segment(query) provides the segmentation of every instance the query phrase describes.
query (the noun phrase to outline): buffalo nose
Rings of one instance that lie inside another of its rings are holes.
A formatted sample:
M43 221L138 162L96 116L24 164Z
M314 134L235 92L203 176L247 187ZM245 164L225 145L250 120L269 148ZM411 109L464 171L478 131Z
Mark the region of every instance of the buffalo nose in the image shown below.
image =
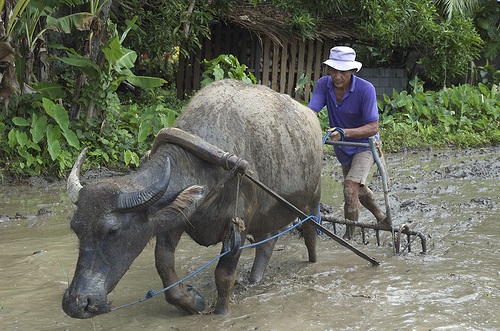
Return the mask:
M110 311L110 305L104 297L104 300L100 300L97 298L93 298L87 295L83 295L78 293L74 294L69 289L65 291L65 293L63 297L62 306L64 312L69 316L73 318L77 318L82 319L89 318L101 314L106 313Z

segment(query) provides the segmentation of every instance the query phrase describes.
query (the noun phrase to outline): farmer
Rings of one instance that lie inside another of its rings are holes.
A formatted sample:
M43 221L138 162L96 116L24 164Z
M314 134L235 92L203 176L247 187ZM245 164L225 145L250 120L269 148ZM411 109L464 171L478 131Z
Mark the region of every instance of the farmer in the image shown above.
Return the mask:
M355 61L356 53L352 48L343 46L331 48L329 58L323 62L328 68L328 76L321 77L318 81L309 104L310 108L317 113L326 105L329 118L330 130L329 139L336 141L343 140L349 142L368 143L369 137L373 136L377 139L376 144L380 146L380 142L378 130L379 126L379 119L375 88L371 83L353 75L363 67L360 62ZM379 223L388 224L385 213L378 207L373 193L366 185L366 179L374 162L374 158L370 149L362 147L340 146L335 145L334 148L336 156L342 166L344 181L344 217L357 223L361 204L373 214ZM344 239L351 239L354 233L354 226L347 226Z

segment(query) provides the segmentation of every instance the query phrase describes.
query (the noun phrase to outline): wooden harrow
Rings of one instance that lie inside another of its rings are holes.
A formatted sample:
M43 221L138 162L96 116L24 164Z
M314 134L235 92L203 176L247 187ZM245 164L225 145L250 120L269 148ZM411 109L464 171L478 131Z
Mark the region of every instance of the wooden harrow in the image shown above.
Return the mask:
M391 209L389 202L388 181L388 177L383 156L382 150L375 145L375 138L371 137L369 139L369 143L360 143L340 141L325 140L325 144L333 145L346 146L365 147L370 149L373 155L381 175L384 195L385 206L387 218L389 220L388 224L371 224L351 221L346 219L342 220L336 218L329 214L321 213L321 220L333 223L334 232L336 235L336 224L353 225L362 228L362 238L364 244L365 242L365 229L372 229L376 231L377 244L380 245L380 231L388 231L392 233L393 244L393 253L396 255L401 255L407 248L409 253L411 250L411 245L416 237L420 238L423 253L427 253L426 239L425 235L417 231L410 229L407 224L403 224L397 227L393 226ZM407 245L401 251L401 235L407 235ZM410 236L414 236L413 240Z

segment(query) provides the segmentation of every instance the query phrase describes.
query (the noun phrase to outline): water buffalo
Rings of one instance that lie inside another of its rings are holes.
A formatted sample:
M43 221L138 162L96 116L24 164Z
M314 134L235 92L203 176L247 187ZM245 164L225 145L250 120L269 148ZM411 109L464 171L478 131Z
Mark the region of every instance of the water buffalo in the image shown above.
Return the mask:
M80 182L80 171L85 151L78 158L68 179L68 194L77 207L70 225L79 239L79 255L73 279L62 300L62 307L70 317L87 318L111 311L107 297L152 237L156 237L155 257L157 270L165 287L179 280L174 267L174 253L181 236L185 231L199 245L210 246L225 240L235 219L242 221L238 228L242 239L250 234L257 241L267 238L293 221L296 216L244 176L227 176L228 171L200 156L207 153L213 156L206 146L214 146L246 161L246 172L275 191L308 215L316 215L320 198L320 184L322 153L321 129L316 115L309 109L285 95L277 93L264 86L247 84L236 80L223 80L212 83L198 92L190 101L176 123L176 130L198 136L202 143L189 149L172 142L159 131L148 159L137 171L126 176ZM214 312L224 314L228 312L229 295L234 284L237 264L241 250L236 250L234 254L228 254L219 259L215 274L218 297ZM204 300L198 292L189 286L182 283L165 292L166 301L189 313L201 313L205 308ZM257 247L249 282L260 281L271 256L276 238ZM316 231L307 221L302 228L310 262L316 262Z

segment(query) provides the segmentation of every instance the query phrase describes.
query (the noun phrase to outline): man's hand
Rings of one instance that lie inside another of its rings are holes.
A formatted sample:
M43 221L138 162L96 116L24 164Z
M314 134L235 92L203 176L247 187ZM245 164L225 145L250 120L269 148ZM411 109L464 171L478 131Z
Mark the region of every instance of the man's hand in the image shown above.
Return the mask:
M340 141L342 140L342 136L341 132L337 131L334 131L338 128L334 127L327 130L327 132L330 132L329 139L335 141Z

